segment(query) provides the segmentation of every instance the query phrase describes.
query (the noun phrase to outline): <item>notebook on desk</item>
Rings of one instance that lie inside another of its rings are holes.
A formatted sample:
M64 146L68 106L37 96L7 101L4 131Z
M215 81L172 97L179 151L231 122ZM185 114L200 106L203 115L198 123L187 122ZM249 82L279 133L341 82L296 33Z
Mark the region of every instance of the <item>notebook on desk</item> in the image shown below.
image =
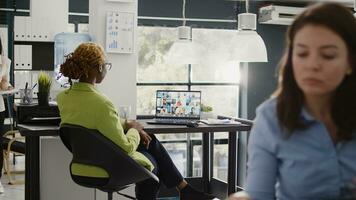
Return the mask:
M181 125L186 125L191 122L200 119L201 91L164 90L156 90L156 102L155 115L155 119L154 119L146 123L153 124Z

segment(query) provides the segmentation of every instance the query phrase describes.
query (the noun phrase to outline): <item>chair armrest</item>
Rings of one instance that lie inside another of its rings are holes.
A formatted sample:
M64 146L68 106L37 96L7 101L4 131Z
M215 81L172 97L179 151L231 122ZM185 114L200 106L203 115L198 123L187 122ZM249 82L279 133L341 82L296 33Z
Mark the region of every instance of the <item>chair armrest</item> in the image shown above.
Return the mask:
M4 137L10 136L11 135L15 135L15 134L20 132L17 130L10 130L6 132L3 136Z
M19 132L17 131L19 130L11 130L6 132L3 137L5 137L4 140L5 143L7 143L7 147L4 149L8 152L14 152L22 154L25 154L25 146L24 148L25 143L23 141L19 141L25 139L25 137L21 136L15 136L11 138L7 137L13 135L14 135Z
M8 143L7 150L9 153L10 151L22 154L26 154L24 153L26 152L17 150L12 150L12 148L11 148L13 144L13 143L18 142L17 139L24 139L22 137L20 138L15 138L11 139Z

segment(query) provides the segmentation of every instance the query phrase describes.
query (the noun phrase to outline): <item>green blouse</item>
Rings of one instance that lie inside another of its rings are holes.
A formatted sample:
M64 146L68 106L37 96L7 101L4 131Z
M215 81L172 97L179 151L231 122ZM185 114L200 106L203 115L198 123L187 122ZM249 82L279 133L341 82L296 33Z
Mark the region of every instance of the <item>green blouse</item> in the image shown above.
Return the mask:
M154 167L152 163L142 154L136 151L137 148L140 142L140 137L138 131L132 128L128 130L126 130L125 120L119 118L118 113L111 101L97 90L94 85L87 83L74 83L71 88L64 91L58 94L57 99L58 107L60 111L61 120L61 124L65 123L79 125L91 129L96 129L106 137L122 148L129 155L142 166L152 171ZM108 177L108 173L103 169L98 167L80 164L78 163L73 163L71 170L74 175L93 177L101 177L103 178Z

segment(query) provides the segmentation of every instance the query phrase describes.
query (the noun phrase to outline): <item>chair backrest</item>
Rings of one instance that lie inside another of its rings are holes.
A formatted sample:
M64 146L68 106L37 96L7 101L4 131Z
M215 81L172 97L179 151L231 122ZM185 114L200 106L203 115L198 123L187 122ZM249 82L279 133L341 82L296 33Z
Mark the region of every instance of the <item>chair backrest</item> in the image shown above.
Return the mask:
M97 130L89 129L81 126L68 124L62 124L60 128L60 137L62 141L67 148L73 155L72 163L77 163L100 167L108 172L109 176L108 181L101 189L107 189L116 188L139 182L149 178L153 178L158 181L158 178L153 173L141 166L135 161L125 152L120 147L104 136ZM90 184L86 183L82 183L75 179L72 174L72 178L77 184L90 187ZM97 187L94 183L91 187Z

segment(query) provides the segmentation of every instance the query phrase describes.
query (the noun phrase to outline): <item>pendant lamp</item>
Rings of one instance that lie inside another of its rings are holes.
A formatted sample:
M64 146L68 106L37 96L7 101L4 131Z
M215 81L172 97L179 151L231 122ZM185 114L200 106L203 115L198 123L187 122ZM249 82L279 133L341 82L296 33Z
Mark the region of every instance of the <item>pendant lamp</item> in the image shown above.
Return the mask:
M233 47L231 51L231 60L242 62L268 62L266 46L261 36L256 32L257 22L257 15L249 12L249 2L250 1L246 0L246 13L238 14L238 29L237 33L232 41Z
M168 63L177 64L196 64L200 62L199 58L201 54L203 48L192 40L192 31L191 27L187 26L186 25L185 14L185 10L186 0L183 0L183 7L182 11L183 19L183 26L180 26L177 28L178 32L178 40L174 42L170 49L169 50L167 56L167 61Z

